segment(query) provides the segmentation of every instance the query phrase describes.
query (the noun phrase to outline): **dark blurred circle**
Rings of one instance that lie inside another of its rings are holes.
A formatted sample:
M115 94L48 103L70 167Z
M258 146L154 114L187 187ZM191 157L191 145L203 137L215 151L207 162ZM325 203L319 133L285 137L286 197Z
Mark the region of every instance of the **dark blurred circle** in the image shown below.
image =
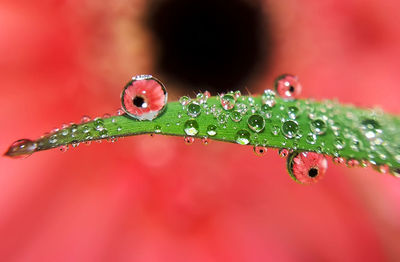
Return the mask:
M152 1L149 5L149 10L147 20L149 28L158 44L158 55L156 59L157 70L165 76L188 86L192 91L194 87L205 88L215 92L223 92L229 90L242 88L261 70L264 74L270 61L273 48L273 37L268 22L268 18L262 13L262 9L258 1L230 0L166 0L162 1Z

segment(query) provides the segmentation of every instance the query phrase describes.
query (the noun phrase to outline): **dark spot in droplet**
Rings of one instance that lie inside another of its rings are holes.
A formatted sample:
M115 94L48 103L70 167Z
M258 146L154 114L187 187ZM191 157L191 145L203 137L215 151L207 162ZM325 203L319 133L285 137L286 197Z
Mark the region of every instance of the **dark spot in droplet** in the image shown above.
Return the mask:
M261 71L265 74L273 53L273 36L268 17L263 10L261 1L232 0L228 1L212 0L153 0L149 5L147 21L149 28L153 35L157 45L158 55L155 62L158 71L168 77L185 85L192 90L196 87L205 88L210 91L219 92L242 88Z
M308 175L313 178L317 176L318 174L318 169L316 168L312 168L308 171Z
M295 90L296 89L292 86L291 87L290 85L289 90L292 94Z
M133 100L133 104L138 107L141 108L145 102L144 98L140 96L136 96Z

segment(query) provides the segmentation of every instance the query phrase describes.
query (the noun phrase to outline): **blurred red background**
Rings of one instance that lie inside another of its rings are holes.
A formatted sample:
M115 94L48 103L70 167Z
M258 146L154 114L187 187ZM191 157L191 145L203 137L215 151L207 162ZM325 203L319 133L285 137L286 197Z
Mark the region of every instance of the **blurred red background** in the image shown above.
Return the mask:
M0 261L322 261L398 261L400 257L400 181L388 175L381 175L369 169L351 169L330 164L326 178L314 186L301 186L293 182L286 173L284 160L279 158L275 150L270 150L265 157L255 157L250 147L214 142L206 146L197 141L191 146L184 145L182 138L141 136L124 139L116 143L95 143L90 146L82 145L65 153L55 150L38 153L24 160L0 158ZM61 124L79 120L82 115L99 116L107 112L113 113L119 106L119 95L123 86L132 75L147 73L157 74L154 68L154 40L141 22L146 10L146 1L139 0L99 1L6 1L0 2L0 106L1 134L0 147L4 152L12 141L21 138L35 138ZM338 98L341 102L370 107L378 106L389 112L399 114L400 28L398 22L399 1L340 0L318 1L283 0L264 2L265 12L270 14L277 43L271 69L260 76L250 89L255 93L272 86L273 77L288 71L298 75L304 87L303 97ZM166 82L170 101L185 93L192 94Z

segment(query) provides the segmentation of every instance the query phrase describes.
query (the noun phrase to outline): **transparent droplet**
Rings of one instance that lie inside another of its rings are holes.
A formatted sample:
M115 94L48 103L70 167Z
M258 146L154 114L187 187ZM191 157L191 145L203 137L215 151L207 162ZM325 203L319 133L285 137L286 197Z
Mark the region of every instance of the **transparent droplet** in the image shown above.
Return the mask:
M34 153L37 149L38 147L37 143L31 140L27 139L21 139L16 141L10 146L5 154L5 156L11 157L14 158L25 158L29 156Z
M96 118L94 121L95 129L98 131L102 131L104 128L104 120L100 118Z
M298 122L296 122L292 120L286 120L282 125L282 132L286 138L292 138L296 136L298 132L299 127L297 123Z
M238 90L233 93L235 94L233 94L236 100L240 98L241 94L242 93Z
M237 103L236 106L236 110L242 114L243 115L245 115L247 113L248 109L247 105L243 103Z
M345 147L346 143L345 143L344 139L338 137L338 138L335 139L334 144L335 148L339 150L341 150Z
M81 123L86 123L91 121L91 118L89 116L85 115L86 116L82 116L81 121Z
M224 124L228 121L229 115L225 113L221 113L217 116L217 120L220 124Z
M283 148L279 150L278 153L281 158L284 158L288 156L289 152L287 149Z
M316 143L317 139L316 135L313 133L309 133L306 137L306 142L313 145L314 144Z
M257 114L253 114L255 115L251 115L248 119L248 125L251 130L257 133L261 132L265 127L265 121L263 117Z
M233 95L229 94L226 94L222 96L221 95L220 100L221 104L224 110L230 110L234 108L236 100L235 99Z
M273 127L272 125L271 132L274 136L277 136L279 134L280 130L279 126L275 125Z
M187 107L187 114L192 117L196 117L201 113L201 109L200 105L197 104L192 102L193 103L190 103Z
M69 148L69 146L67 145L63 145L59 147L60 152L67 152Z
M275 82L275 88L280 97L287 100L297 99L301 93L302 87L298 80L296 76L286 74L277 78Z
M297 115L299 110L298 107L294 106L290 106L289 108L288 106L288 115L290 119L296 119Z
M349 159L346 164L348 168L349 167L351 168L358 167L359 167L359 161L354 159Z
M250 143L250 133L246 130L239 130L238 132L237 130L236 137L236 142L241 145L246 145Z
M267 151L267 147L261 146L254 146L253 149L253 153L254 151L255 155L260 156L266 155L265 154Z
M333 163L338 164L343 164L344 163L344 159L341 157L334 157L333 159Z
M160 125L155 125L154 130L155 133L161 133L162 132L161 127Z
M315 119L310 122L310 125L311 131L317 135L322 135L326 132L327 126L325 122L321 119Z
M230 117L232 120L232 121L236 122L240 122L242 120L242 116L240 112L236 111L232 111L231 113L230 111Z
M264 92L261 97L263 105L269 108L273 108L276 103L275 96L275 92L273 90L267 89L268 90L264 90Z
M215 136L217 133L217 126L215 125L209 125L207 128L207 134L210 136Z
M85 133L85 134L90 132L91 130L90 126L88 125L84 125L82 128L83 133Z
M189 136L185 136L184 138L184 142L189 145L194 143L195 140L194 137Z
M199 131L199 126L196 120L192 119L188 120L187 120L184 125L184 130L187 135L191 136L195 136Z

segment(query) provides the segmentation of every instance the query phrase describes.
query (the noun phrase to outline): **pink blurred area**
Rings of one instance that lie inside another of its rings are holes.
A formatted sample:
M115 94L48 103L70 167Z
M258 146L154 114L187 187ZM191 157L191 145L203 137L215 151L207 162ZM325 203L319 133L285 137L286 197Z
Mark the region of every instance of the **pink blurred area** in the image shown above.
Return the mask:
M82 145L65 153L55 150L38 153L24 160L0 158L0 261L310 261L400 261L400 180L365 169L351 169L330 164L326 177L314 186L302 186L293 182L286 173L284 160L272 149L263 157L255 157L250 147L214 142L206 146L197 141L191 146L184 145L182 138L141 136L121 140L115 143L94 143L90 146ZM5 151L12 141L21 138L34 138L64 123L77 122L82 115L100 116L104 113L114 113L119 106L119 93L132 75L154 72L151 38L141 23L146 1L5 1L0 2L0 149ZM271 14L278 43L272 72L266 73L252 91L271 87L274 76L287 72L297 74L303 85L303 97L330 98L364 107L378 106L389 112L399 114L400 28L398 22L399 1L343 0L313 1L282 0L265 2L265 11ZM172 101L183 92L166 83Z

